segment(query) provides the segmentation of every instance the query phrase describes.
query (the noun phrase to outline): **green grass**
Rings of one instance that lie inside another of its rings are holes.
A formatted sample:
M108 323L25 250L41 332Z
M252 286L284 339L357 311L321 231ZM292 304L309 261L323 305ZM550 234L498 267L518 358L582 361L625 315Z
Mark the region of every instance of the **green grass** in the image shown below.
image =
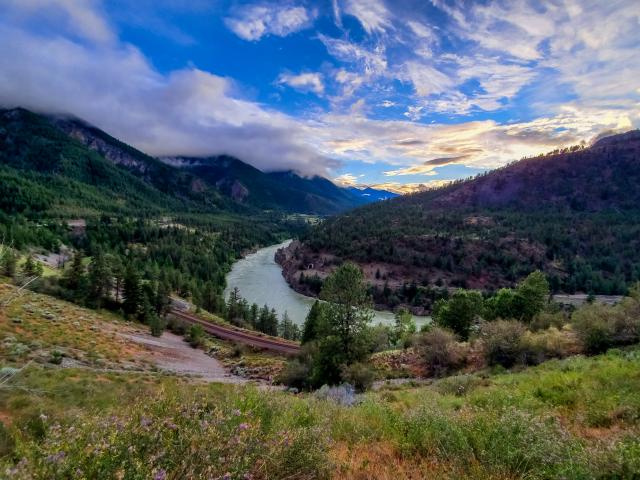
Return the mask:
M16 478L65 478L79 467L88 478L111 478L124 471L127 478L151 478L161 469L177 478L223 477L242 478L247 473L256 478L322 478L329 474L336 478L417 478L427 474L432 478L630 478L640 473L640 350L636 348L591 358L578 357L549 363L520 372L477 375L437 381L427 387L396 387L366 394L358 405L349 408L309 395L299 396L241 386L199 385L171 376L135 374L103 374L74 370L54 370L32 367L17 381L22 389L3 389L0 396L0 412L7 419L16 445L4 462L10 467L22 458L28 459ZM152 433L140 425L144 416L156 426ZM40 413L46 416L46 425L39 424ZM100 451L86 448L89 443Z

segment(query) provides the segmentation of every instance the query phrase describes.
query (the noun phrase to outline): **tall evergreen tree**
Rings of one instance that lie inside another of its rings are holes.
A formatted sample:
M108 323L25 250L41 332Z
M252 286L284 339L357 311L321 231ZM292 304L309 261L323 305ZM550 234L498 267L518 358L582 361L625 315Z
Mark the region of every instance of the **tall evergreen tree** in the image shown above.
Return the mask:
M301 342L304 344L317 339L320 337L322 332L324 319L324 310L323 305L320 301L316 300L312 306L305 320L301 337Z
M17 264L18 258L16 254L13 249L9 248L5 248L1 258L2 274L8 277L14 277L16 274Z
M127 267L124 278L123 295L123 309L126 315L136 315L140 307L142 300L141 282L137 271L131 262Z
M84 255L82 251L79 250L75 252L70 266L65 273L64 278L64 283L67 288L76 292L82 289L86 280L85 273L85 268L83 264Z
M103 298L109 294L112 286L112 273L106 259L98 249L94 254L89 265L88 272L88 287L90 300L91 299L99 309L102 303Z

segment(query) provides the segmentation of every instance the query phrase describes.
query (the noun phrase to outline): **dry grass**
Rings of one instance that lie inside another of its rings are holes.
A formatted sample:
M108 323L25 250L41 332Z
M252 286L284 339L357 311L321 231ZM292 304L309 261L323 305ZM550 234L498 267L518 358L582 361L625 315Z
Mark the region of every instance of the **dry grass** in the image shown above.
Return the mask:
M86 365L106 367L144 367L146 363L140 359L146 350L141 346L124 338L120 335L136 331L135 327L112 314L90 310L47 296L26 291L0 311L0 354L7 360L16 363L32 360L45 362L50 360L55 352L59 352L63 357ZM16 293L16 287L6 284L0 284L0 299L7 299Z

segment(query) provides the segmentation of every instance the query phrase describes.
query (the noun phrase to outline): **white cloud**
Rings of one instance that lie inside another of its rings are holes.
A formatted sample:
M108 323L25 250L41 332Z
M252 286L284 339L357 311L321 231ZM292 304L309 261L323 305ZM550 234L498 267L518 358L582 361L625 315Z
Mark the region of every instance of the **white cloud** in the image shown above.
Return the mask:
M382 33L386 30L392 28L391 14L385 5L382 0L345 0L343 8L344 12L357 18L367 33Z
M23 20L35 16L45 22L55 23L58 29L62 29L91 41L101 43L114 41L116 37L112 29L98 9L97 2L92 0L4 0L0 7L0 12L17 21Z
M304 126L293 118L237 96L233 83L230 79L192 68L176 70L166 75L156 71L140 51L127 44L101 45L86 45L57 36L47 38L4 25L0 21L0 105L8 107L21 106L41 112L73 114L152 155L200 155L229 154L242 159L261 169L272 170L294 169L306 173L325 174L336 162L320 154L309 143Z
M420 96L425 97L433 94L442 93L450 89L455 84L451 77L445 74L430 64L412 61L405 64L405 69L403 73L404 78L411 81L414 86L416 93Z
M318 37L325 46L330 54L341 61L359 64L363 70L366 75L386 73L387 63L384 46L380 44L373 49L369 49L347 40L343 40L329 37L320 33Z
M355 187L360 185L359 179L363 177L364 175L357 176L350 173L345 173L333 179L335 183L344 187Z
M288 85L295 89L303 91L311 91L319 95L323 95L325 87L323 83L321 74L317 73L303 73L296 75L295 74L283 73L278 77L278 83Z
M225 19L225 23L236 35L245 40L256 41L269 34L283 37L306 28L310 27L316 16L316 11L308 11L305 7L284 5L276 3L269 4L265 3L245 6L237 9L233 15Z

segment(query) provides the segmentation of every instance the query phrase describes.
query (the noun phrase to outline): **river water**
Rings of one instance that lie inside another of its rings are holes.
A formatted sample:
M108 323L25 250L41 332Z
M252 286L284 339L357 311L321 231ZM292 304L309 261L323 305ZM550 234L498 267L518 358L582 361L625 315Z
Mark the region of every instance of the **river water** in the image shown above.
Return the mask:
M236 262L227 276L227 287L225 291L225 298L228 298L230 292L237 286L241 296L247 300L250 304L255 303L260 306L267 305L277 311L280 316L286 311L294 323L302 325L315 299L300 294L289 287L281 272L281 268L275 261L274 257L277 250L288 245L291 240L261 249ZM392 324L394 320L393 312L381 311L375 311L372 323ZM417 325L421 325L428 321L428 317L414 317Z

